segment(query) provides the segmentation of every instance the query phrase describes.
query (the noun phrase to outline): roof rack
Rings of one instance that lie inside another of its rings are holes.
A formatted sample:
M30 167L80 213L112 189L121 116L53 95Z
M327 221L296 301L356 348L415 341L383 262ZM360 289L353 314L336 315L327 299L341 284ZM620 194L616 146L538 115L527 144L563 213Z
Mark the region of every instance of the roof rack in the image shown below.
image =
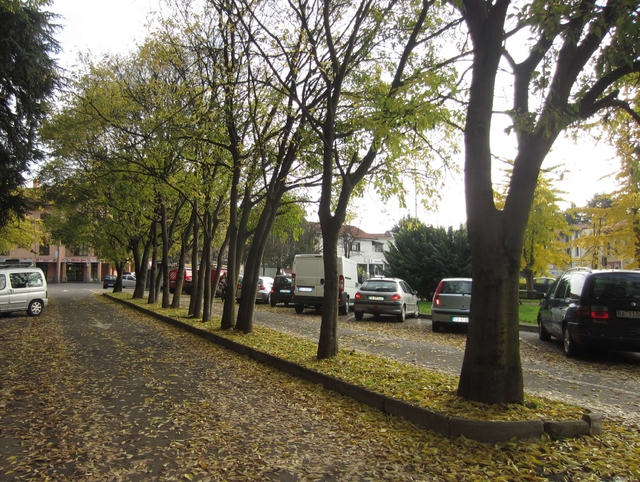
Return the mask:
M17 262L19 263L11 262L0 262L0 269L18 268L31 267L35 266L34 262L29 261L27 262Z

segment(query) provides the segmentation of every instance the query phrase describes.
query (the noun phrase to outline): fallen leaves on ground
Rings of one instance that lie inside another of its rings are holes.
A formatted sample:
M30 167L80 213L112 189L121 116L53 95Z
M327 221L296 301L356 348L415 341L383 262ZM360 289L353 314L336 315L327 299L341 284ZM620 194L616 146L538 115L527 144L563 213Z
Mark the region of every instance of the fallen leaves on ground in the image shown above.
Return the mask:
M238 356L234 366L244 372L243 378L259 393L265 380L271 381L270 387L285 391L286 406L274 405L274 400L264 399L275 418L294 410L296 422L290 435L276 440L283 426L278 422L268 428L270 450L260 454L264 460L274 456L273 449L285 450L291 464L288 470L299 475L306 461L313 460L314 445L308 441L328 434L331 444L326 446L326 460L336 461L333 473L327 473L320 462L319 471L290 480L439 480L447 481L502 480L630 481L640 479L640 434L638 427L606 420L603 435L555 441L545 436L539 442L486 445L460 438L453 440L435 435L400 419L387 416L347 398L336 395ZM579 418L583 411L578 407L546 399L528 398L524 406L490 406L466 402L455 397L456 379L394 363L364 354L346 352L331 360L316 361L314 343L257 326L251 335L219 330L219 319L206 323L191 319L192 325L213 331L253 347L342 378L359 383L392 396L424 405L433 410L470 418L515 420L537 418L558 420ZM215 357L234 358L233 354L226 353L211 345L210 351ZM220 440L234 444L233 434L225 433ZM189 320L178 310L172 314L184 322ZM233 407L226 406L216 410L221 415ZM251 433L259 427L260 423L248 427ZM307 416L317 421L308 426Z

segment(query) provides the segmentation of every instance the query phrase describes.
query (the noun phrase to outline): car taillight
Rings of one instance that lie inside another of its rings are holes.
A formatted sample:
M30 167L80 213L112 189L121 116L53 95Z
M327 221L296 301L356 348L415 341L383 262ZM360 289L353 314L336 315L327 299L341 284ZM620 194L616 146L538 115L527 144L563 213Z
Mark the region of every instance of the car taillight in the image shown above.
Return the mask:
M443 284L442 280L440 283L439 283L434 295L433 302L436 306L439 306L440 304L439 294L441 291Z
M341 275L339 277L339 291L340 293L344 292L344 277L345 276Z
M355 294L355 298L357 299L361 299L362 297L360 292L358 292Z
M394 301L400 300L402 296L400 294L396 293L397 294L392 295L391 299Z
M583 318L587 318L601 320L606 320L610 318L609 308L605 306L579 306L577 310L577 316Z
M240 283L238 283L237 288L237 289L241 289L242 288L242 284Z
M271 292L271 293L275 293L275 288L272 287Z
M295 272L293 275L292 273L292 276L291 289L293 293L295 291L296 277Z
M265 290L265 288L266 288L264 284L260 284L262 285L259 285L259 290Z

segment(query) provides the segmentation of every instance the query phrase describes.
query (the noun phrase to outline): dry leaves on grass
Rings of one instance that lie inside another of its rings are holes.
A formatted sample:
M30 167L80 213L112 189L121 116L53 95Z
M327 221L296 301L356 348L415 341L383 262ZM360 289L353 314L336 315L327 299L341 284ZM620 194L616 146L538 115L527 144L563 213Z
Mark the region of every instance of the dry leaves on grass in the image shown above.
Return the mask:
M272 410L267 427L250 426L252 435L265 430L274 451L280 446L272 435L278 431L278 419L285 413L294 415L293 429L285 445L290 472L299 473L311 459L322 468L322 458L309 453L309 441L321 437L329 458L336 462L332 470L337 480L547 480L605 480L630 481L640 478L640 436L638 429L605 422L604 435L554 442L546 437L535 443L508 443L491 446L462 439L451 440L432 434L399 419L389 417L353 401L243 359L250 367L243 378L257 390L267 378L287 401L284 407L274 403L275 399L265 400ZM386 377L370 368L377 363L376 358L354 353L345 353L333 360L316 361L303 340L259 328L251 335L228 332L222 333L216 327L217 321L204 325L209 329L261 350L270 352L316 368L322 367L335 376L351 376L366 383L377 377L383 387L389 386L390 395L402 398L397 390L421 400L438 403L438 395L425 396L424 392L445 392L444 400L450 397L456 380L438 375L428 378L409 372L404 364L389 369L389 362L385 361ZM498 407L501 414L509 419L541 417L559 419L565 416L573 418L581 412L579 408L546 400L529 399L526 406ZM476 407L460 401L453 409L460 417L488 408L483 405ZM322 480L328 476L322 469L298 480ZM263 458L274 457L273 453L260 453ZM202 322L194 321L194 325L202 327ZM210 351L218 353L218 349L211 347Z

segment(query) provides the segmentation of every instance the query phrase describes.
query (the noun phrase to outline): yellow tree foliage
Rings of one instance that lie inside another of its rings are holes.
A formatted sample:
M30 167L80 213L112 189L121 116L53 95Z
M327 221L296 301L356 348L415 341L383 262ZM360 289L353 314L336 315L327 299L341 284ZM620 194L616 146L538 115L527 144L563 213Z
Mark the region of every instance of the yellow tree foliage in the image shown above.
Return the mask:
M527 283L527 291L533 291L533 278L550 274L549 267L554 266L561 268L568 266L570 259L569 255L566 251L567 245L561 238L561 233L566 233L569 229L569 225L558 204L561 200L560 196L561 192L554 188L551 180L541 175L536 188L527 224L521 262L521 268ZM506 192L502 194L496 194L496 205L502 209L506 198Z

